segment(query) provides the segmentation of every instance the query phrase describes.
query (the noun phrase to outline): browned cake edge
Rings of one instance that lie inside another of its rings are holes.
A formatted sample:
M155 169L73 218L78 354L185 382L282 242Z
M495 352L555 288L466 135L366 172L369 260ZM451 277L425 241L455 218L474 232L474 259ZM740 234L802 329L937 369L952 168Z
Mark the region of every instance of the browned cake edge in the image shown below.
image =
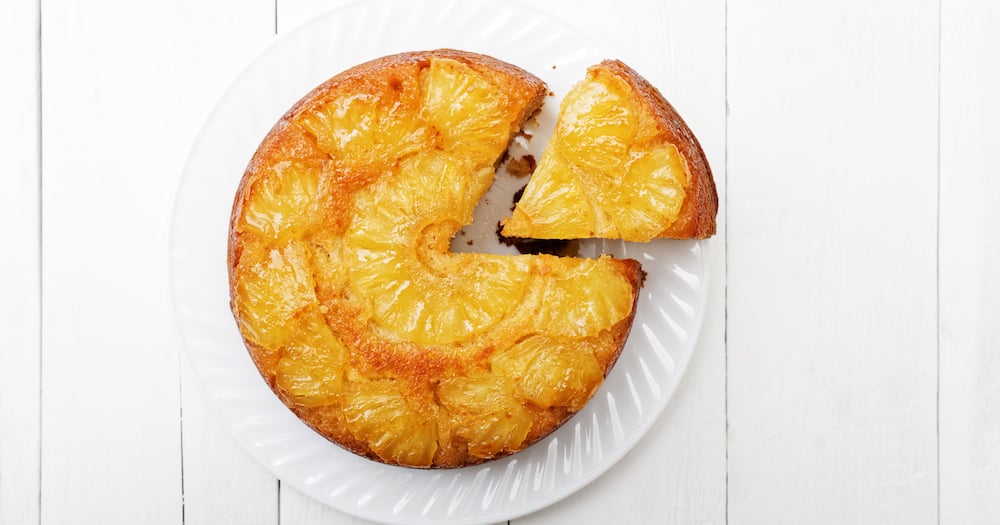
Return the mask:
M593 73L601 69L607 70L626 81L647 107L653 112L659 131L668 142L674 144L686 159L691 178L686 189L686 196L676 221L656 237L661 238L688 239L700 239L710 237L716 233L716 218L718 207L718 196L711 169L699 141L683 119L657 88L629 66L618 60L604 60L599 64L591 67L588 71Z

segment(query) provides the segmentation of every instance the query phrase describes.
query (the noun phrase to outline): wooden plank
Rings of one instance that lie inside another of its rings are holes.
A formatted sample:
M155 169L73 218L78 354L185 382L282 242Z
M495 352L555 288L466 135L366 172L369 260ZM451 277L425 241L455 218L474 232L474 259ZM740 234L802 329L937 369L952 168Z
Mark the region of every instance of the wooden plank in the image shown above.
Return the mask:
M224 427L208 405L206 399L195 383L193 372L188 366L182 366L183 405L184 525L214 525L218 524L247 525L272 525L281 523L278 510L278 480L241 448Z
M991 0L950 0L942 2L941 39L940 291L940 523L945 524L1000 524L1000 380L1000 275L1000 246L995 241L1000 225L1000 211L995 202L1000 193L995 160L1000 137L996 123L1000 118L1000 65L995 58L1000 41L996 28L1000 23L1000 5Z
M279 524L286 525L305 524L312 525L374 525L374 522L354 517L333 509L304 495L288 484L282 484L280 494L281 508Z
M180 523L185 519L182 498L181 393L178 356L167 299L166 270L168 232L174 193L188 149L211 104L246 59L234 64L225 62L246 39L232 38L248 28L249 6L235 3L206 5L192 1L149 4L105 1L83 4L54 0L43 4L43 131L45 177L43 181L43 379L41 519L43 523ZM224 469L225 455L216 463L202 462L212 451L190 448L186 469L194 503L221 497L215 508L233 503L225 497L253 486L254 478L215 484L233 488L210 495L198 477L210 468ZM251 513L258 500L247 498L238 502ZM187 431L199 435L198 424L188 420ZM266 18L273 21L273 4L266 9ZM257 33L267 36L267 22Z
M0 191L0 223L4 224L4 257L0 258L0 315L5 341L5 350L0 352L0 507L0 523L34 523L38 522L39 462L40 345L39 168L39 126L38 113L39 37L38 2L17 2L5 7L4 16L0 18L0 69L6 73L0 103L0 144L4 145L4 189Z
M728 355L729 523L935 523L937 514L936 417L936 264L938 5L934 0L877 2L854 0L818 4L781 0L764 3L746 0L728 1L729 202Z

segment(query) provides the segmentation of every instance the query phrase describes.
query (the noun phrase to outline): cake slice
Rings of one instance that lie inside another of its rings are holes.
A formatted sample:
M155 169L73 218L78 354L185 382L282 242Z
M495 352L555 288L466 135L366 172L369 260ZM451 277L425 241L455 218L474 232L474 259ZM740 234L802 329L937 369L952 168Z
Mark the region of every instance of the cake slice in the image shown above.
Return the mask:
M572 88L563 101L555 130L512 216L505 221L502 231L504 237L551 239L605 238L644 242L657 238L691 239L709 237L715 233L718 199L710 167L696 138L680 116L658 90L631 68L618 60L608 60L589 68L585 79Z

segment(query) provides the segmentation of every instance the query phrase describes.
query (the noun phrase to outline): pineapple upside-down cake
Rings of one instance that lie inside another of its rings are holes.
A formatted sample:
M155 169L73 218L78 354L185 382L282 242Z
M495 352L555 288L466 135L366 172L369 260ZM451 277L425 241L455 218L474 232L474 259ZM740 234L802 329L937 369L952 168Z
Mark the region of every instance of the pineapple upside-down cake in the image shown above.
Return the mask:
M621 352L632 322L643 273L638 262L606 256L590 259L534 255L506 256L449 252L449 241L472 217L474 208L493 180L495 164L526 120L538 110L547 92L544 82L516 67L486 56L450 50L391 55L347 70L314 89L283 116L263 141L246 170L235 199L230 228L229 261L231 304L242 336L259 371L280 399L318 433L349 450L382 462L413 467L457 467L509 455L548 435L588 402Z

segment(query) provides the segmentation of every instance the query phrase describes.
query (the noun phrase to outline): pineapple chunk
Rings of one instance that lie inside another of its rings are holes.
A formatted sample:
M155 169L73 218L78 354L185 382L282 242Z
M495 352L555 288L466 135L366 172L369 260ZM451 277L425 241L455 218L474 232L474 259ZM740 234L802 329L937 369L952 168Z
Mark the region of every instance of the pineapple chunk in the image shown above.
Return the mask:
M622 238L649 240L650 232L655 231L663 224L668 224L679 215L685 196L685 187L687 183L687 167L686 162L675 146L670 144L647 151L633 151L631 161L626 174L620 186L613 192L609 192L609 204L620 213L615 223Z
M319 221L318 188L322 166L320 162L281 161L268 168L260 178L255 181L246 203L242 222L239 226L242 231L252 233L281 244L290 239L300 239L308 229Z
M457 231L461 225L471 221L476 204L491 182L493 175L492 170L477 170L470 178L468 162L440 152L428 152L411 156L400 161L398 173L391 177L384 178L356 193L353 198L354 216L345 235L353 245L374 249L389 248L411 244L413 239L433 223L419 217L435 218L453 228L449 235Z
M611 258L604 256L595 260L570 260L547 256L538 260L543 275L549 275L544 284L537 327L552 335L574 337L583 337L597 334L612 327L630 314L635 298L632 285L612 267Z
M572 166L557 153L544 154L535 172L548 174L545 178L532 179L514 210L510 224L519 224L524 227L514 236L527 236L528 230L536 230L545 231L551 238L568 239L593 236L597 217L593 206L573 172ZM553 209L561 210L558 214L551 213ZM510 230L505 228L504 234L508 235Z
M423 91L423 117L441 133L446 151L459 152L477 164L492 163L496 160L497 154L504 149L510 137L512 123L505 114L506 101L502 91L485 77L461 62L450 59L433 59L424 74Z
M335 402L343 381L343 371L347 356L347 349L332 333L317 309L312 309L300 319L294 335L285 348L278 363L275 379L277 387L288 393L298 405L310 407L328 405Z
M452 431L467 440L469 453L478 458L491 458L504 451L515 451L520 449L531 427L531 417L512 395L512 385L500 376L480 374L472 376L452 378L442 381L437 388L437 395L442 407L449 411L454 419Z
M446 344L462 341L493 326L522 301L531 274L529 264L525 258L472 254L439 254L422 260L406 249L378 251L359 249L354 252L349 278L352 291L370 302L375 322L403 339L421 344Z
M565 407L574 412L580 410L603 380L604 370L591 351L588 345L581 341L553 338L534 334L491 358L492 369L513 380L517 385L518 394L542 408Z
M349 431L358 439L366 443L373 452L384 461L414 467L425 467L430 466L438 446L436 419L426 417L410 406L401 393L395 380L385 380L355 384L344 407L344 413Z
M303 113L298 122L301 126L315 137L319 147L337 161L356 171L379 175L392 169L396 161L403 156L425 149L428 143L434 143L431 131L419 117L412 102L402 102L409 93L387 90L381 93L348 95L331 101L310 112Z
M554 133L553 149L566 158L575 160L586 172L608 178L608 182L614 181L628 157L630 146L638 130L636 110L630 98L631 90L625 82L615 77L603 75L594 80L581 83L568 93L561 106L561 114Z
M236 292L234 297L240 329L244 337L268 349L276 350L292 339L296 331L296 316L302 314L310 306L316 303L315 284L308 266L308 255L305 248L298 242L292 240L282 248L272 248L257 244L245 244L235 274L235 284Z

